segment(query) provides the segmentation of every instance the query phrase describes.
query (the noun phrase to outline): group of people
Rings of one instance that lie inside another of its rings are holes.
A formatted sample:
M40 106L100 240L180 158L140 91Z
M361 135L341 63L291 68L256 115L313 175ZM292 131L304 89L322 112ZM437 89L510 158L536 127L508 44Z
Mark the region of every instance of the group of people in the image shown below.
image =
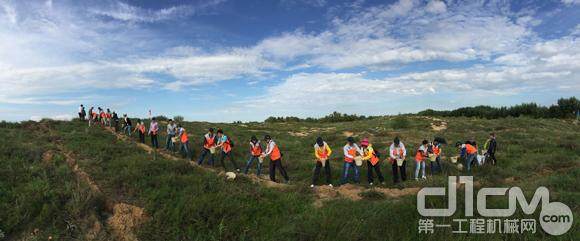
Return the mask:
M385 179L381 170L381 160L388 162L392 170L393 183L398 183L407 179L407 150L399 137L395 137L387 150L388 154L385 158L381 159L381 154L370 142L368 138L363 138L358 144L353 137L348 137L343 148L343 160L340 184L349 182L351 171L353 172L352 178L355 183L360 183L360 169L365 163L367 167L367 180L369 185L375 185L375 174L379 183L384 184ZM122 119L118 118L116 112L98 107L96 112L91 106L88 118L89 125L98 124L105 126L115 127L115 131L121 131L129 136L138 131L140 143L145 143L145 135L151 136L151 146L155 149L159 148L158 136L160 128L156 118L151 118L148 129L143 120L138 120L134 127L130 118L124 113ZM270 161L269 168L270 180L276 182L276 169L278 169L285 182L289 182L289 177L282 162L283 155L279 147L269 134L263 137L264 146L256 136L252 136L249 141L248 158L242 173L247 174L252 166L256 163L256 175L261 176L263 161L268 157ZM234 141L220 129L209 128L203 139L201 150L196 164L202 165L207 158L207 164L214 166L214 156L219 156L219 162L224 170L228 170L225 162L227 158L237 173L242 171L232 155ZM426 179L426 163L429 162L431 176L442 171L441 160L443 139L436 138L432 141L423 140L415 151L414 158L415 163L414 180ZM321 136L315 140L314 149L315 164L311 187L316 186L323 168L326 179L326 184L332 187L330 158L333 152L329 145ZM178 144L181 155L189 159L193 158L189 144L189 137L185 128L180 124L170 119L167 121L165 150L175 152ZM465 160L466 172L470 173L478 154L477 144L471 140L464 143L456 143L460 159ZM496 164L495 152L497 147L494 133L491 133L485 145L485 158ZM84 121L86 117L83 104L79 109L79 118Z

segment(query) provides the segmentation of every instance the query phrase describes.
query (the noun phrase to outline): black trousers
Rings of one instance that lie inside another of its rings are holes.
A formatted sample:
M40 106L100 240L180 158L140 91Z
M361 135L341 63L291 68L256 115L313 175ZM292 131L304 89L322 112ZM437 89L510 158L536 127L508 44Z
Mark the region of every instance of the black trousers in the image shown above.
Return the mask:
M402 182L403 180L404 182L407 178L406 173L406 161L403 161L403 163L401 167L398 166L396 162L395 160L392 165L393 179L395 184L399 182L399 171L400 173Z
M431 175L433 175L437 172L441 172L442 170L441 164L440 162L440 158L438 155L435 162L429 161L431 173Z
M314 184L315 186L317 182L320 175L321 170L323 167L322 168L322 163L319 161L317 161L316 164L312 181L313 186ZM331 172L330 163L327 161L324 167L324 170L326 178L326 182L327 184L331 184Z
M493 165L496 165L497 160L495 156L495 153L488 153L488 160L491 160Z
M279 169L281 174L287 182L288 180L289 182L289 178L284 167L283 167L281 158L279 159L270 161L269 170L270 180L274 182L276 182L275 173L277 166Z
M226 170L227 170L224 160L226 157L230 160L233 165L236 171L237 170L239 169L239 167L231 155L232 154L231 151L227 153L226 153L222 151L221 153L220 162L225 171Z
M377 164L373 166L370 161L367 161L367 169L368 167L367 175L367 179L369 183L375 182L374 181L373 174L373 170L377 175L380 182L384 182L384 178L381 171L380 167L380 163L377 163Z

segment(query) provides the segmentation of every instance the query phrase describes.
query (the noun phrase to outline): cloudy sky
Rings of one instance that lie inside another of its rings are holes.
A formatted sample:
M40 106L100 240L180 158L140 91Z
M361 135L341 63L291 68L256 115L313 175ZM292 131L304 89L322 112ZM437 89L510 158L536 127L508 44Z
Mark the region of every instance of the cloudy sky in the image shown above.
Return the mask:
M561 97L580 96L580 0L499 1L411 0L389 1L363 0L358 1L318 0L163 0L54 0L42 1L0 0L0 120L21 120L42 117L63 118L75 115L78 105L109 107L134 116L145 116L148 110L169 116L181 115L190 120L224 121L245 120L262 120L269 116L322 116L334 111L370 115L416 112L427 108L446 109L483 104L498 106L533 101L547 106Z

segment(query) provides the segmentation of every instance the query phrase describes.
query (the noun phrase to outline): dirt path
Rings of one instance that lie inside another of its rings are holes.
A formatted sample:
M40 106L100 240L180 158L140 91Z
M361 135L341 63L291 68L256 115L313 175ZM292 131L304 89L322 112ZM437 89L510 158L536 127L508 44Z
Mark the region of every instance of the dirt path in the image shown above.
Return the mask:
M367 191L372 190L379 192L390 198L398 198L404 196L416 194L420 188L407 188L403 189L375 187L370 189L358 185L346 184L339 187L319 186L313 189L316 198L315 199L314 206L321 207L325 201L341 198L344 198L356 201L363 199L360 194ZM292 187L292 185L274 182L264 177L259 177L253 174L246 175L238 173L235 175L247 177L252 181L270 188L285 189ZM178 161L186 161L191 165L197 168L216 173L220 176L226 176L224 171L219 172L215 169L198 165L197 163L186 159L177 157L163 150L158 150L156 153L169 160ZM117 133L111 128L106 127L104 128L116 136L118 140L126 141L135 143L140 148L146 151L150 154L154 152L153 148L145 144L136 142L123 134Z
M46 130L51 136L55 136L57 152L63 155L67 164L75 175L78 181L87 184L92 194L99 196L104 197L105 207L105 212L112 215L106 221L106 226L96 217L99 215L91 215L93 222L92 226L87 231L85 235L85 240L94 240L103 231L102 227L107 227L111 230L113 234L118 240L129 241L138 241L135 232L138 226L144 222L147 218L143 208L120 202L116 202L103 193L101 188L97 184L87 173L80 168L72 152L68 151L61 142L63 141L56 135L52 129L42 124L42 128ZM50 162L54 155L54 152L50 151L43 155L43 161Z

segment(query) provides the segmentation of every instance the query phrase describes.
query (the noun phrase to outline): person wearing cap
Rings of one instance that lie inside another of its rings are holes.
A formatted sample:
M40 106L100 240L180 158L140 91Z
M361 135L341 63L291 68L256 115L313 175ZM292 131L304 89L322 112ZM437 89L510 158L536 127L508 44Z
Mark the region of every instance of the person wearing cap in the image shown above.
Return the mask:
M263 150L262 149L261 144L257 137L253 135L250 139L249 145L250 149L250 156L248 161L244 170L244 174L248 174L249 169L255 160L256 163L257 161L257 171L256 175L259 177L261 173L262 164L262 160L260 158L261 155Z
M156 149L159 148L159 145L157 137L158 135L159 127L155 117L154 116L151 120L151 121L148 133L150 135L151 139L151 146Z
M172 119L169 119L168 121L167 128L166 133L167 131L166 144L165 149L169 151L170 150L174 152L175 152L175 145L172 140L173 137L175 137L177 128L176 124L174 123Z
M348 182L349 172L350 168L354 169L354 179L355 183L360 183L360 175L358 167L355 162L355 157L362 154L361 150L355 142L354 137L347 137L347 144L343 148L344 159L343 170L343 174L341 180L341 184L344 184Z
M415 170L415 180L419 180L419 171L422 170L422 174L421 178L426 180L426 176L425 171L426 166L425 162L428 156L428 149L427 151L428 146L428 142L427 140L423 140L421 145L419 147L416 152L415 159L416 163Z
M182 124L178 124L176 125L177 135L178 139L179 137L180 143L180 151L184 157L188 159L190 158L189 143L189 138L187 134L187 132L185 128L180 125Z
M269 167L269 173L271 181L276 182L275 173L277 167L287 184L289 182L289 178L285 169L282 163L282 154L277 144L272 140L271 136L267 135L263 138L266 143L266 150L262 154L262 158L269 157L271 161Z
M204 161L206 156L209 154L209 159L208 164L212 166L214 165L214 153L211 152L210 149L215 148L216 140L216 136L214 133L214 128L209 128L208 133L206 133L203 137L203 145L202 150L197 162L198 165L202 165L203 161Z
M325 174L326 178L326 182L328 186L332 187L331 180L331 170L330 166L329 159L332 153L332 151L328 144L324 141L323 141L322 137L318 137L314 146L314 154L316 159L316 163L313 177L311 187L315 186L319 177L321 168L324 167Z
M401 181L405 181L407 176L406 175L406 152L405 145L401 142L399 137L395 137L392 143L389 148L389 159L392 166L393 180L395 184L399 182L399 174L400 172ZM399 166L396 160L402 160L402 164Z
M218 128L217 135L217 143L216 147L222 148L221 149L220 163L226 172L227 168L224 161L226 157L227 158L228 158L234 167L234 169L238 172L240 172L240 169L237 164L234 160L232 154L233 143L231 139L223 133L223 130L219 129Z
M366 161L368 170L367 173L367 179L370 186L374 185L373 170L376 174L381 184L384 184L384 178L381 171L380 166L380 158L377 152L373 148L371 143L369 143L368 138L364 138L361 142L362 153L363 153L362 157L363 161Z

